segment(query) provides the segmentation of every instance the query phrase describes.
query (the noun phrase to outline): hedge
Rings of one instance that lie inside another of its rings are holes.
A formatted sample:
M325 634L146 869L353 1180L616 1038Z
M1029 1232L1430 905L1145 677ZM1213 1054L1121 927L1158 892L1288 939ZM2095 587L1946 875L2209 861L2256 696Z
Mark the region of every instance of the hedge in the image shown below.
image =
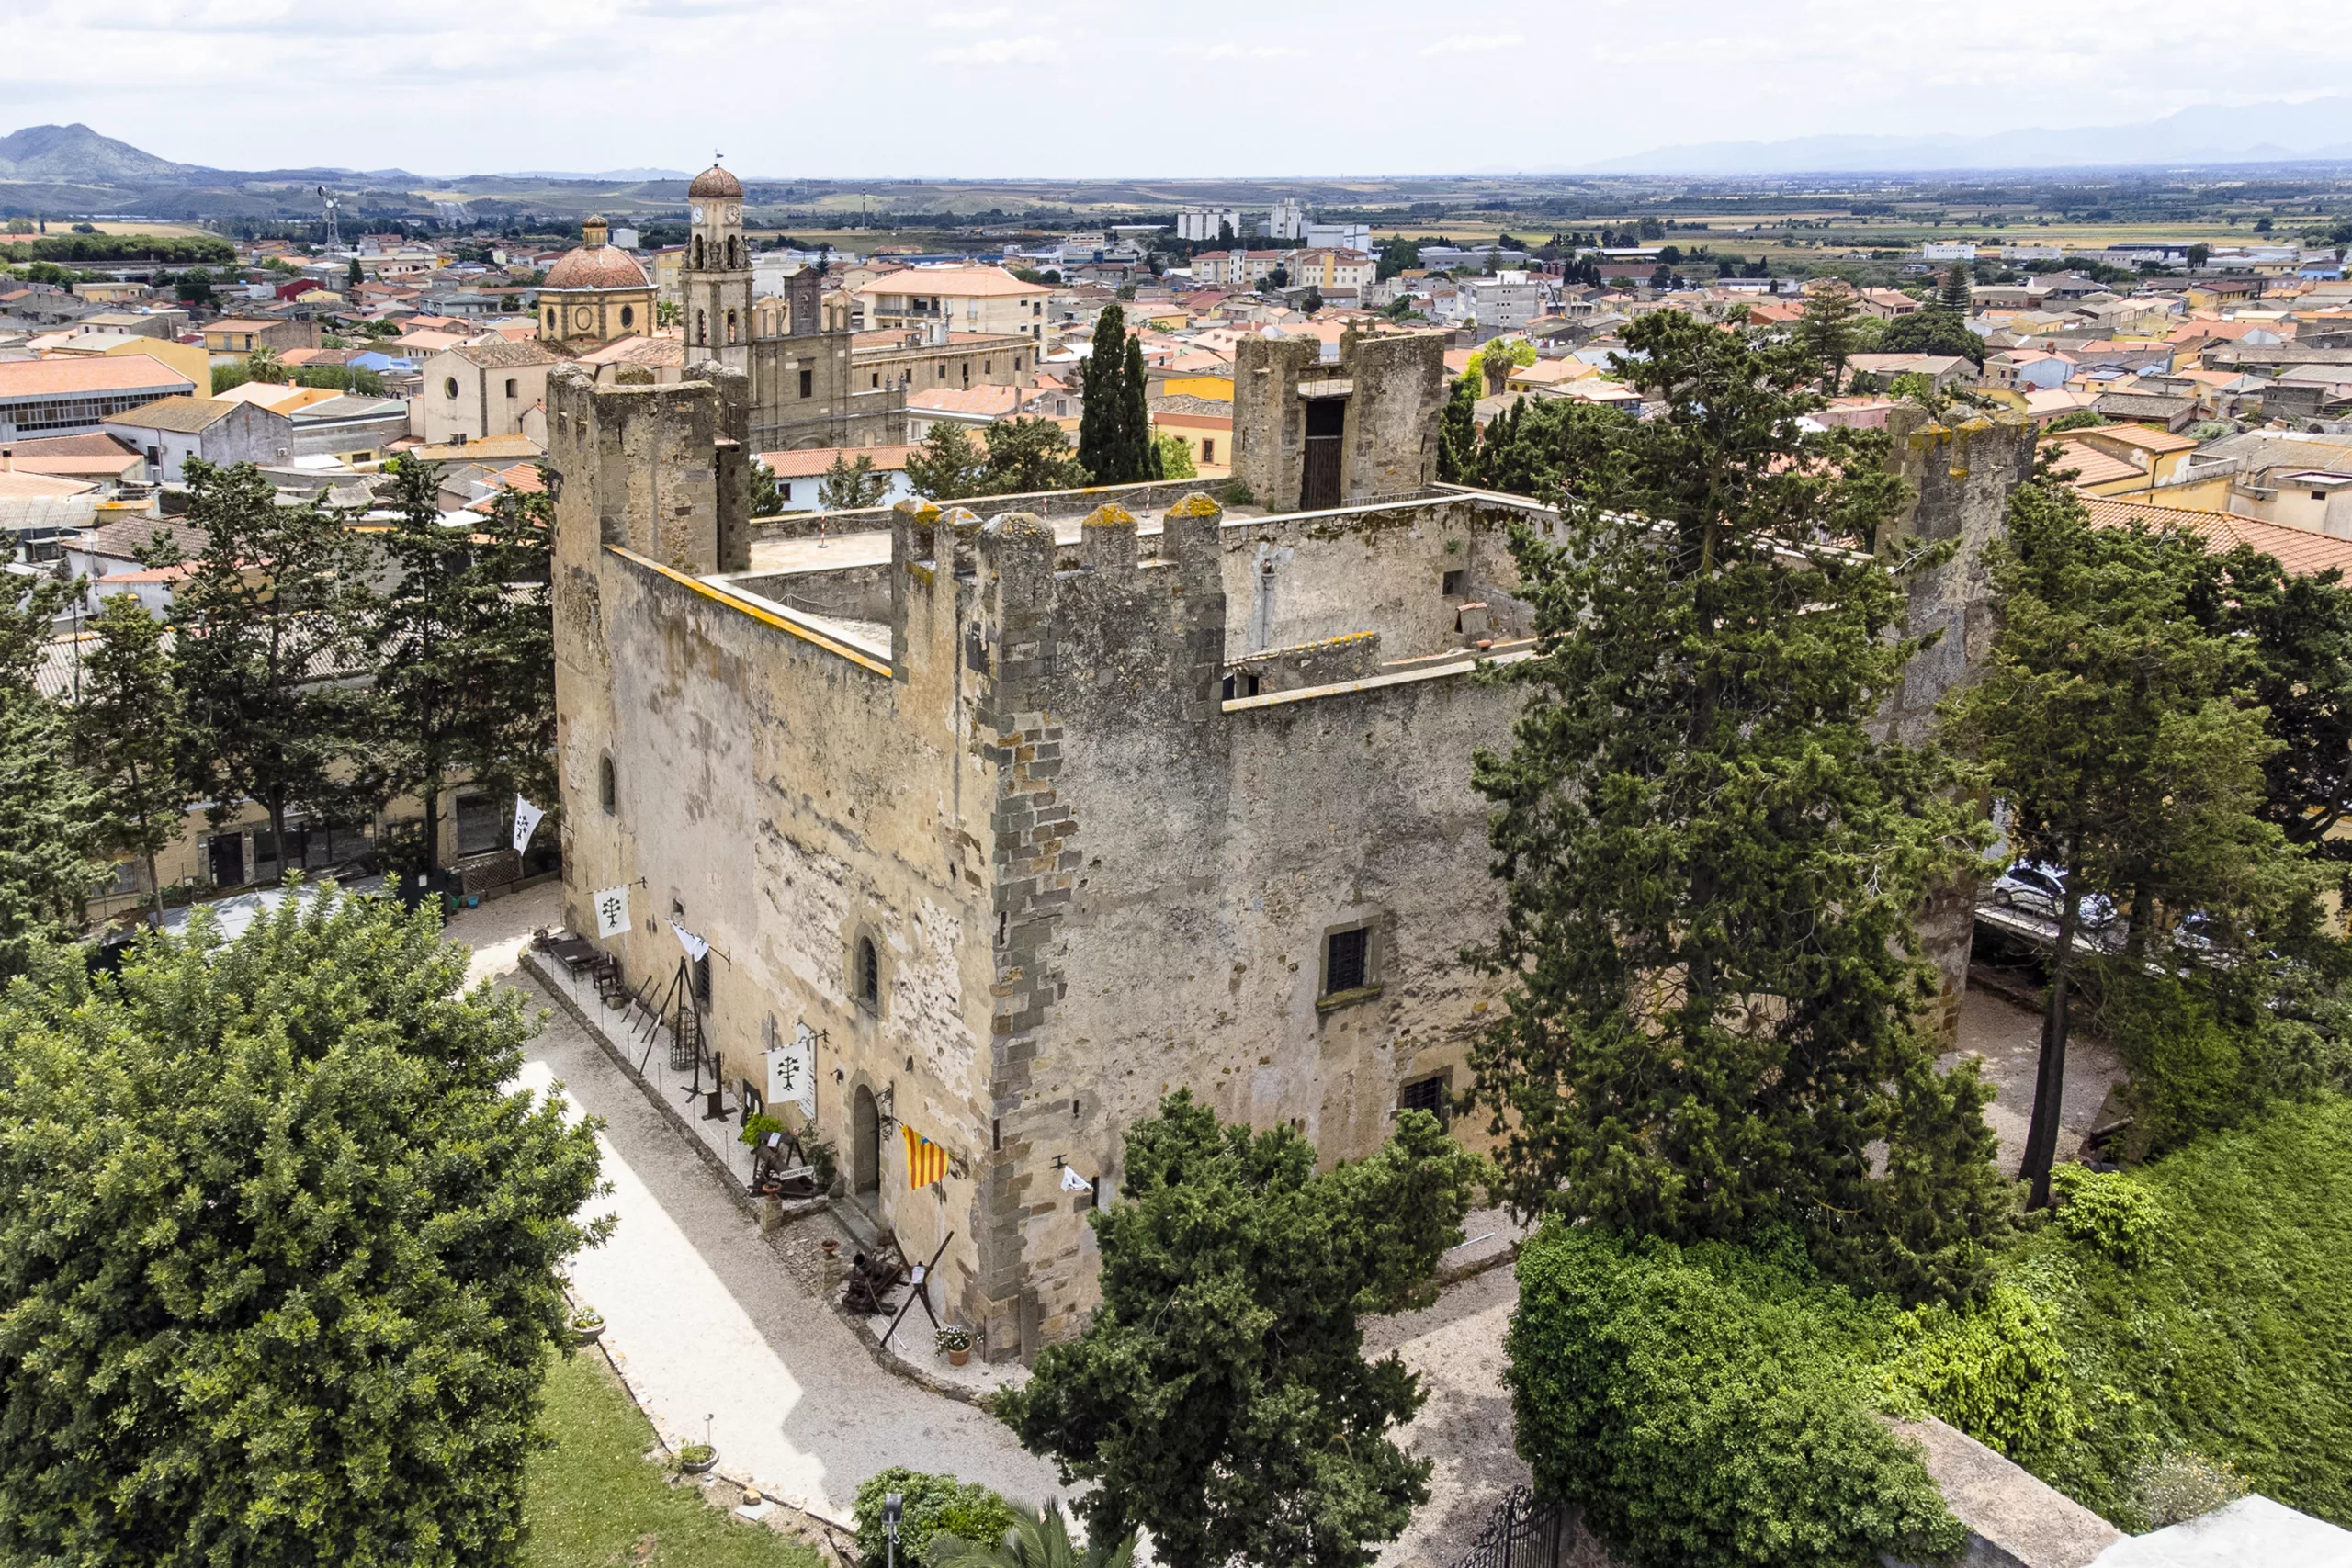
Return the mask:
M1878 1419L1872 1369L1902 1316L1889 1303L1862 1304L1842 1288L1815 1281L1793 1245L1769 1260L1720 1243L1683 1248L1551 1221L1525 1244L1518 1267L1521 1298L1508 1340L1520 1448L1541 1492L1574 1502L1619 1555L1644 1568L1871 1568L1883 1554L1916 1562L1953 1553L1966 1539L1912 1446Z
M2079 1433L2025 1461L2054 1484L2129 1529L2148 1521L2139 1477L2183 1450L2233 1466L2256 1490L2303 1511L2352 1529L2352 1100L2333 1096L2276 1109L2258 1122L2206 1137L2132 1175L2147 1201L2131 1220L2116 1220L2112 1195L2075 1224L2054 1224L2018 1242L2004 1261L2004 1274L2052 1305L2081 1422Z

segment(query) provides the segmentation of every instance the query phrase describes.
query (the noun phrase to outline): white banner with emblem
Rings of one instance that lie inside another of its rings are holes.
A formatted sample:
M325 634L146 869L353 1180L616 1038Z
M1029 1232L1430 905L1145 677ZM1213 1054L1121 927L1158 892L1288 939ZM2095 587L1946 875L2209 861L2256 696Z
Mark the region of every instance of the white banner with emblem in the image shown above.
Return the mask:
M797 1025L792 1042L769 1049L765 1054L767 1080L765 1098L772 1106L792 1102L808 1121L813 1123L817 1111L814 1033L805 1022Z
M606 939L631 931L628 887L624 886L597 892L593 900L596 917L598 937Z

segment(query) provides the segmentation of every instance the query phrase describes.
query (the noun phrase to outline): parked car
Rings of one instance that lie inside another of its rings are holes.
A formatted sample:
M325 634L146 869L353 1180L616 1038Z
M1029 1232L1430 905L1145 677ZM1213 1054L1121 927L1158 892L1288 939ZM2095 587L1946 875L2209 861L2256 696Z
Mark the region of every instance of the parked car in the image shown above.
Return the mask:
M1993 885L1992 902L1997 906L2055 922L2059 919L2064 895L2063 873L2039 863L2021 861L2011 865ZM2110 898L2100 893L2087 893L2078 897L2077 914L2080 926L2085 931L2104 932L2116 924L2118 913Z

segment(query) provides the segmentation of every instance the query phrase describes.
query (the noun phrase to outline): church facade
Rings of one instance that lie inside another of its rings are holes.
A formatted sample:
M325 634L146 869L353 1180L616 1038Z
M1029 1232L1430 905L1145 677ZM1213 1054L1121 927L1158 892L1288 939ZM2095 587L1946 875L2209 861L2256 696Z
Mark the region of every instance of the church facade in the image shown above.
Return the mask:
M750 249L743 231L744 190L736 176L715 163L689 185L689 237L681 281L687 362L716 361L748 374L751 387L751 442L754 452L895 444L905 440L904 392L891 387L854 388L852 372L852 332L845 318L828 321L820 276L808 270L787 276L783 297L754 301Z
M854 384L851 321L838 300L829 310L820 275L808 269L786 278L784 294L754 299L751 248L743 229L744 192L737 177L715 163L689 185L689 241L681 276L682 332L686 364L716 362L746 374L751 390L752 452L901 444L905 439L904 389L877 376L864 389ZM560 353L575 358L634 336L652 337L658 330L656 287L636 257L610 243L606 220L593 216L583 222L583 243L550 267L538 293L541 341Z

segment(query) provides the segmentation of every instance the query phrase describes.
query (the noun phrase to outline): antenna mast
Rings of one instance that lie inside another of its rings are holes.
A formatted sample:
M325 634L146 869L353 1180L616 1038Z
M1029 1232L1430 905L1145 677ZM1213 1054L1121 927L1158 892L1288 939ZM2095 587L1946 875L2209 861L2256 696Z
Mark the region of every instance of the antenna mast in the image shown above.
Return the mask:
M330 250L340 251L343 244L340 234L338 214L339 203L327 187L322 185L317 187L317 193L323 202L326 226L326 245Z

